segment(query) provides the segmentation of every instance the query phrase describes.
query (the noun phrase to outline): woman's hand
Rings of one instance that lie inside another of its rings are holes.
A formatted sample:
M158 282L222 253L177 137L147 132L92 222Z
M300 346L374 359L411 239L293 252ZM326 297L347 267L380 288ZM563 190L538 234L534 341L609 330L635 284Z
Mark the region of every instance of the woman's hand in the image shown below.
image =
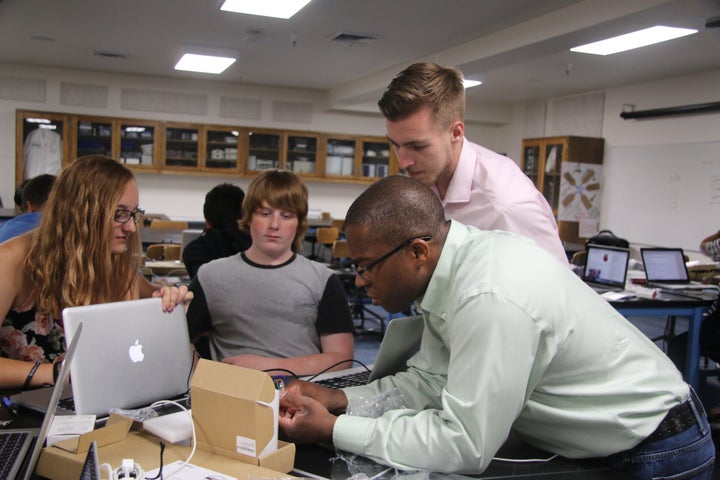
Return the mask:
M176 306L182 303L186 307L186 309L193 297L193 293L189 291L185 285L178 286L180 287L172 286L163 286L153 292L152 296L155 298L162 298L162 307L164 312L172 312Z

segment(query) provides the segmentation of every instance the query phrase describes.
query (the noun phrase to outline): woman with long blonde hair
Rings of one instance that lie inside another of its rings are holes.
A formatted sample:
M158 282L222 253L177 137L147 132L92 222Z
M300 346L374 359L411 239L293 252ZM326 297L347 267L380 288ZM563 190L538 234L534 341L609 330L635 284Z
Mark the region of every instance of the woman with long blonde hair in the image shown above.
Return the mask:
M180 302L188 303L192 296L185 287L157 287L138 274L142 253L136 224L145 212L140 208L137 184L131 171L111 158L100 156L87 156L74 161L61 173L54 185L37 229L0 244L0 314L4 320L0 333L0 388L25 388L54 383L54 373L65 348L61 317L62 308L135 299L154 296L163 298L163 310L170 311Z

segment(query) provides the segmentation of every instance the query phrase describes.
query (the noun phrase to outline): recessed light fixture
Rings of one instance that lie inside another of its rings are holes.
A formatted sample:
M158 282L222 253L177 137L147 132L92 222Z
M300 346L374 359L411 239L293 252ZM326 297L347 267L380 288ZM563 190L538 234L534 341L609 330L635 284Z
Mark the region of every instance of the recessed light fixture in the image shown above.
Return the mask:
M220 74L236 61L236 58L208 55L204 55L188 53L185 53L175 66L176 70L190 71L195 72L216 74Z
M289 19L312 0L225 0L219 9L223 11L286 19Z
M482 84L482 81L476 80L464 79L463 81L463 85L465 89L466 89L477 86Z
M696 33L698 30L663 26L652 27L603 40L569 49L574 52L594 54L597 55L607 55L642 47L669 40Z

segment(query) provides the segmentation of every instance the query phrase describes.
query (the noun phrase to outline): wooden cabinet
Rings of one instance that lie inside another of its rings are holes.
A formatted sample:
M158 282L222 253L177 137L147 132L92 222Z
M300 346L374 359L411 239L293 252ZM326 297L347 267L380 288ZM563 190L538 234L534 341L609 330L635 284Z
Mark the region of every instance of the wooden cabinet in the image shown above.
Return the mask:
M108 156L139 170L157 170L158 144L155 140L159 129L157 122L138 120L88 116L71 116L71 137L70 158L74 159L86 155L103 155Z
M599 203L601 166L603 159L604 139L600 138L569 136L537 138L523 140L521 168L543 194L551 206L558 221L558 226L561 239L565 242L574 243L583 243L586 238L580 237L579 230L580 221L597 221Z
M56 133L44 135L56 139L55 156L60 168L72 159L91 154L105 155L116 159L135 171L242 176L251 176L270 168L289 169L307 180L356 183L370 183L378 178L398 173L397 159L385 137L334 134L237 126L155 121L98 116L44 113L17 110L16 184L24 179L25 157L31 154L38 156L37 151L26 153L24 146L28 138L43 135L31 133L39 127Z

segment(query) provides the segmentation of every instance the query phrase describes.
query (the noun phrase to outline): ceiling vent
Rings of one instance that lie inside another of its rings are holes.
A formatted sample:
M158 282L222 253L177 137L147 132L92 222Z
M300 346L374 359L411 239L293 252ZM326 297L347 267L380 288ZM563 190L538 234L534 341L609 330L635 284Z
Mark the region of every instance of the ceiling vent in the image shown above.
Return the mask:
M380 36L371 34L357 33L340 32L333 36L330 40L336 42L351 44L371 44L381 37Z

